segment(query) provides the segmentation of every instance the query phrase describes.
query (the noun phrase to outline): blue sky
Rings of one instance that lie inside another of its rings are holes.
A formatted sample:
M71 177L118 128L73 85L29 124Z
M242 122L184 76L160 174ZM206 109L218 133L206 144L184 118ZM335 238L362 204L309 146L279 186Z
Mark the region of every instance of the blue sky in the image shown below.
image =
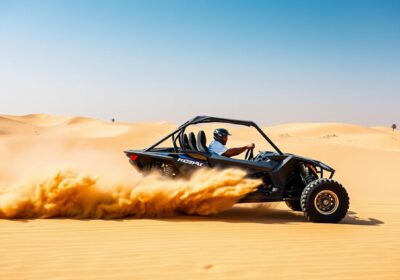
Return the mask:
M82 115L105 119L115 118L122 121L164 121L181 122L195 115L203 114L252 119L266 125L290 122L344 122L368 125L387 125L400 120L400 0L379 1L168 1L0 1L0 114L45 113L63 115Z

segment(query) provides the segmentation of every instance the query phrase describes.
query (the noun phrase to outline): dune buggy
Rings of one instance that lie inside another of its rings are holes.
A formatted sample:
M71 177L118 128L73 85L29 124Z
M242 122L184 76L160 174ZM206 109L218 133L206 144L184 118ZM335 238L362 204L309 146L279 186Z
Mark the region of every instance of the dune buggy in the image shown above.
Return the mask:
M173 177L182 176L189 176L196 168L226 168L235 167L245 170L250 178L260 178L262 182L255 191L248 194L239 201L239 203L268 202L284 201L288 207L295 211L302 211L307 219L312 222L333 223L341 221L345 216L349 207L349 197L344 187L338 182L332 179L335 170L320 161L292 154L282 152L262 130L258 125L250 121L204 116L197 116L186 122L172 132L148 148L140 150L125 150L131 164L141 172L157 169L164 175ZM205 132L201 129L196 136L193 132L185 133L187 127L204 123L223 123L246 126L255 128L275 151L260 151L257 155L253 155L253 150L248 150L243 160L218 155L209 151ZM168 139L172 140L172 147L158 147ZM325 174L330 174L326 179Z

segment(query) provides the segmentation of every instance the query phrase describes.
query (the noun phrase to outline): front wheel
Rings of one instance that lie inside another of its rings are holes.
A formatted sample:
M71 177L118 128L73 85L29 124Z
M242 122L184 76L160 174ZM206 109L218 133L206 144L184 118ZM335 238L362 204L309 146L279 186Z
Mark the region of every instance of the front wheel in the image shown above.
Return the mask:
M302 210L309 221L320 223L336 223L342 220L346 216L349 206L349 197L344 187L337 181L331 179L321 178L323 179L318 179L312 182L303 190L300 201Z

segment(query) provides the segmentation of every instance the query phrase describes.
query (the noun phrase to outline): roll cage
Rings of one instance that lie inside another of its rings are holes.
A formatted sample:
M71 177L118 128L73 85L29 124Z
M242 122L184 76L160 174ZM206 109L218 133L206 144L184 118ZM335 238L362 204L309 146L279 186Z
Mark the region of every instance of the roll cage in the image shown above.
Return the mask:
M176 130L164 137L160 140L148 148L143 151L151 151L159 145L168 139L172 138L173 147L175 152L179 152L179 150L176 142L180 139L181 134L183 134L185 130L188 126L193 125L204 123L215 123L215 122L232 124L241 125L249 127L254 127L263 137L275 150L279 155L284 155L283 153L272 141L263 131L257 124L252 121L240 120L224 118L213 117L209 116L196 116L183 124L176 129Z

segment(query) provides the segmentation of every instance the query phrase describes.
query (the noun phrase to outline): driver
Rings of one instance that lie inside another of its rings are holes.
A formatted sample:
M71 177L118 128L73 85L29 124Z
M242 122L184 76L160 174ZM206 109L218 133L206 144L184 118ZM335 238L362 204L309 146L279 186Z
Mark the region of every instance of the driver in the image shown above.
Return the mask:
M226 128L219 128L215 130L213 136L214 136L214 140L210 143L209 148L209 149L212 153L216 153L216 154L228 157L232 157L240 154L247 150L255 149L253 148L255 147L254 143L249 144L246 146L233 148L229 148L229 149L225 146L227 142L228 138L228 135L231 135Z

